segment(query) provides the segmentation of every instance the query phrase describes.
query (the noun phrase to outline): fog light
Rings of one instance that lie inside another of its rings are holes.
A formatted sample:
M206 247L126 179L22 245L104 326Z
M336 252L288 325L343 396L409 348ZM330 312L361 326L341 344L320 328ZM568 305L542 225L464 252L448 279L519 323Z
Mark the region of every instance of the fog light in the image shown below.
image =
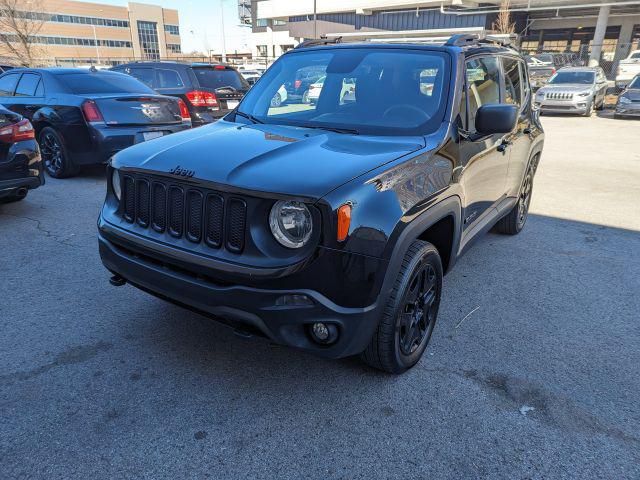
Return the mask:
M336 326L332 324L328 324L321 322L317 322L312 324L310 329L311 335L314 341L318 343L327 345L328 344L335 342L338 336L338 331Z

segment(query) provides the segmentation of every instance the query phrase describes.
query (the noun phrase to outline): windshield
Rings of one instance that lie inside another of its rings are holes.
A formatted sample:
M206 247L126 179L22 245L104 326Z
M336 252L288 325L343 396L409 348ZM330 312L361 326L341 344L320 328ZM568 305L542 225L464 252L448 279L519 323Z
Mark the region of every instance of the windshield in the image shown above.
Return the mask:
M205 88L216 89L224 87L231 87L237 90L248 90L249 85L243 77L236 71L232 69L219 69L208 67L200 67L192 69L198 81L198 85Z
M557 73L549 80L548 84L580 84L589 85L594 83L595 79L595 73L587 71L562 71Z
M84 94L95 94L112 93L116 94L125 93L138 93L151 94L155 93L151 88L134 78L128 75L114 72L104 72L100 73L88 73L68 74L61 76L61 81L69 87L72 93L81 95Z
M635 52L628 58L633 59L640 59L640 52Z
M448 57L445 53L425 50L369 48L336 48L285 54L266 72L244 98L239 107L240 115L236 116L237 121L246 122L242 115L248 116L259 122L315 128L343 129L357 133L377 135L421 135L436 130L443 119L448 97L447 87L450 70ZM274 102L274 96L283 87L287 92L286 100Z
M628 88L633 89L640 89L640 76L636 76L630 83L628 87Z

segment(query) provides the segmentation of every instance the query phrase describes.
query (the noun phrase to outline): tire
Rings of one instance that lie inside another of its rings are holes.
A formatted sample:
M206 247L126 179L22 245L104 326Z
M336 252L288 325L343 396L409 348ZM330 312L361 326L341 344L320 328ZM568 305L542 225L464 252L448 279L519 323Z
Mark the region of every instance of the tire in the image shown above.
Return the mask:
M516 204L509 213L499 220L496 225L496 229L499 233L511 235L515 235L521 232L525 225L528 215L531 199L533 187L533 182L537 165L537 161L538 157L536 155L530 162L523 180L519 193L518 200Z
M585 117L589 117L593 116L595 109L594 110L595 103L595 99L593 99L590 103L585 113L584 114Z
M282 103L282 101L280 93L277 92L274 96L271 101L270 106L276 108L276 107L280 107Z
M43 163L48 174L54 178L65 178L70 177L78 173L78 167L72 161L69 155L63 138L56 130L51 127L44 127L41 131L38 137Z
M600 111L604 110L605 105L605 101L604 96L600 104L596 106L596 110Z
M0 198L0 204L3 204L17 202L22 200L26 198L28 192L21 195L19 194L14 194L3 197Z
M400 374L414 366L421 358L430 340L436 321L441 297L443 272L441 260L437 249L428 242L416 240L411 245L405 256L379 323L366 349L361 355L361 359L371 367L394 374Z

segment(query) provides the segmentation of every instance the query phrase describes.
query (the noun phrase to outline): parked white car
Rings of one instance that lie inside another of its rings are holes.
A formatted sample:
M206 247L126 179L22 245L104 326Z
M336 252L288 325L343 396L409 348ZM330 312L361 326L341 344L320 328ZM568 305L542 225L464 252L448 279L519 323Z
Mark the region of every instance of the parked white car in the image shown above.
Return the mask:
M627 58L620 61L617 72L616 81L616 87L625 88L636 75L640 74L640 50L636 50L631 52Z

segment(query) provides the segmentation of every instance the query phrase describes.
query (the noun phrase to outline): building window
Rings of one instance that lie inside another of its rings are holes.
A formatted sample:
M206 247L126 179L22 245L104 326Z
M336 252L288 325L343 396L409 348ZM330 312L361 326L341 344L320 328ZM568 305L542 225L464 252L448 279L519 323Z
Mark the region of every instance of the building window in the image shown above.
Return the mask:
M256 47L258 56L265 57L267 56L267 45L257 45Z
M282 26L287 24L287 22L283 20L279 20L275 19L274 21L273 19L273 25L276 26Z
M23 18L31 20L36 20L59 23L70 23L92 25L113 27L122 28L129 28L129 20L112 19L92 17L71 15L54 14L50 13L37 12L21 11L23 12L15 12L19 18Z
M268 23L268 20L266 19L257 19L256 22L256 27L267 27Z
M281 52L284 53L288 51L293 49L294 47L294 45L281 45L280 48L281 48Z
M143 58L153 60L158 60L160 57L159 43L158 39L157 26L156 22L143 21L137 20L138 32L138 36L141 49L143 54Z
M173 35L180 35L179 30L179 26L175 25L169 25L165 24L164 27L165 32L166 32Z
M172 53L181 53L181 45L179 44L167 44L167 50Z
M558 40L556 41L544 41L543 49L544 51L559 52L564 52L567 48L567 41L565 40Z
M132 48L132 43L129 41L118 40L100 39L89 38L66 37L50 36L31 36L30 39L32 43L50 45L79 46L83 46L94 47L99 46L113 48ZM13 34L0 34L1 36L9 42L14 43L18 42L17 36Z

